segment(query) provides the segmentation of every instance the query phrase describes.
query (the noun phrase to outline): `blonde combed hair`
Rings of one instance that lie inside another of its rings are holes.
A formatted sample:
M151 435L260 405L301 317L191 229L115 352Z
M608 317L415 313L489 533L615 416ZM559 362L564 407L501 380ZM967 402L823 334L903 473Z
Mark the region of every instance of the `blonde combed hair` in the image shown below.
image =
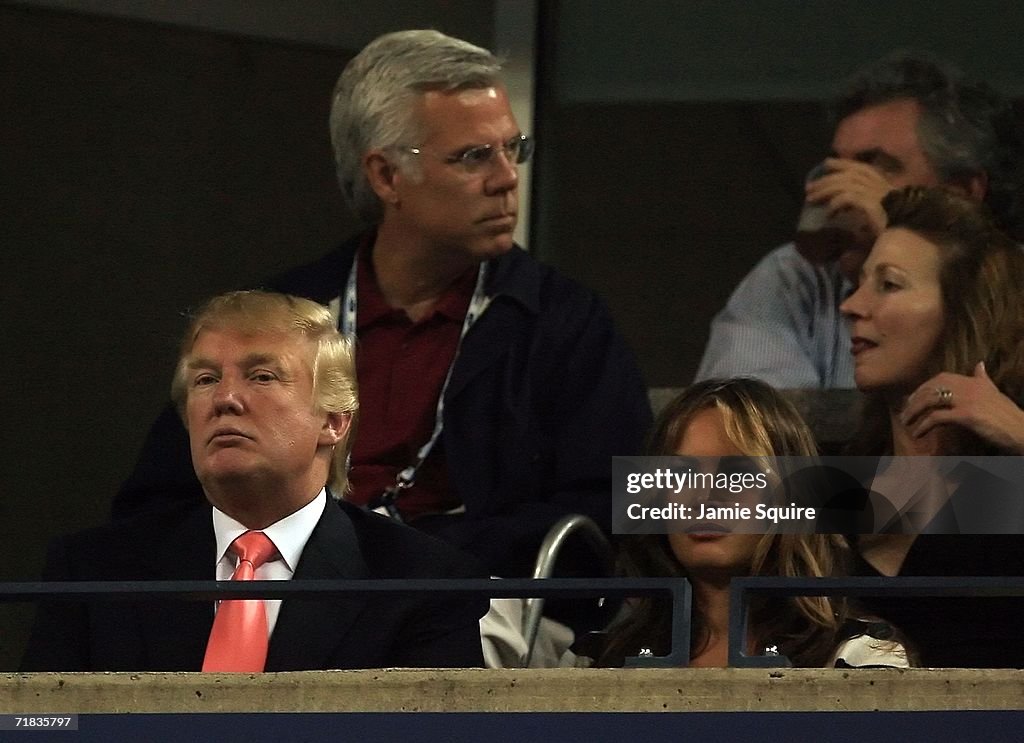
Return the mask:
M320 411L350 415L351 424L344 442L335 447L332 457L331 476L328 484L334 496L339 497L348 490L348 462L354 440L358 415L358 396L354 344L352 340L340 334L328 308L310 300L283 294L257 290L229 292L212 298L194 314L182 340L178 361L171 386L171 397L185 421L184 410L188 395L187 364L197 338L203 331L228 329L247 334L277 333L298 336L314 344L315 349L310 360L313 392L312 404Z

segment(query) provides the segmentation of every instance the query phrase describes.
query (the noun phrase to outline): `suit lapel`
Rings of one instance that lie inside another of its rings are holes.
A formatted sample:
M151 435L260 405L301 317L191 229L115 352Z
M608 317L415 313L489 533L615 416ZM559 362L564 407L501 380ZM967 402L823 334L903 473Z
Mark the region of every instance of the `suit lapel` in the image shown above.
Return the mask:
M288 599L283 602L270 643L266 667L268 671L324 669L334 650L339 646L365 605L365 599L353 596L333 596L325 599ZM366 576L366 567L359 550L355 529L350 519L330 497L323 514L307 542L294 574L296 580L316 579L325 580L360 579Z
M200 670L214 615L210 602L198 601L169 600L145 605L140 614L140 630L147 656L146 667L156 670ZM146 567L146 573L156 580L213 580L215 575L216 541L209 506L204 506L191 512L163 535L160 542L151 553L151 564Z

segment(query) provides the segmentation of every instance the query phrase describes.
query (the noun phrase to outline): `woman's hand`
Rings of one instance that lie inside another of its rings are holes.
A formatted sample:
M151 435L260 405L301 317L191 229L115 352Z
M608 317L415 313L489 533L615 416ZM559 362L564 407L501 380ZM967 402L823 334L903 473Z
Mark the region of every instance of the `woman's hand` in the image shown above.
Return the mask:
M926 381L910 395L900 417L901 422L915 438L920 438L937 426L951 424L963 426L997 447L1016 454L1024 454L1024 411L998 389L987 374L983 363L979 362L971 376L943 372Z

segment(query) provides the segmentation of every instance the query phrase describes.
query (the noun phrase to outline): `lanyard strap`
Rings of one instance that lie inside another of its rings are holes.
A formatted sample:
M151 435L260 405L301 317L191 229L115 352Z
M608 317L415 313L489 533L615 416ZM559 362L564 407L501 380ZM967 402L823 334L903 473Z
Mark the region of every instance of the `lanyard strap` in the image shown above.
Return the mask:
M487 271L487 263L480 263L478 270L477 281L466 314L451 363L448 368L438 399L433 430L431 436L419 449L413 462L399 472L393 485L385 489L382 495L370 502L367 507L373 509L383 506L394 520L402 520L395 503L399 494L413 485L419 469L440 437L443 430L443 413L445 396L464 339L471 327L487 308L492 298L485 294L485 282ZM341 303L341 333L356 338L357 289L356 282L359 251L354 257Z

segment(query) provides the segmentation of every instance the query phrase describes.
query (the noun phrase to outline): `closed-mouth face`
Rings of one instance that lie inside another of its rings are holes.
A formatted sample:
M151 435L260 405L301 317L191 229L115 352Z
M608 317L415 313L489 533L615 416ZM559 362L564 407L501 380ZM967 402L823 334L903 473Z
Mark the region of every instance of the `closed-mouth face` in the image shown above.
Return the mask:
M209 437L207 443L220 442L225 442L234 439L240 439L253 440L253 437L236 427L230 426L223 426L215 429Z
M701 521L692 525L685 530L685 534L692 537L699 538L718 538L732 533L732 529L722 524L709 521Z

